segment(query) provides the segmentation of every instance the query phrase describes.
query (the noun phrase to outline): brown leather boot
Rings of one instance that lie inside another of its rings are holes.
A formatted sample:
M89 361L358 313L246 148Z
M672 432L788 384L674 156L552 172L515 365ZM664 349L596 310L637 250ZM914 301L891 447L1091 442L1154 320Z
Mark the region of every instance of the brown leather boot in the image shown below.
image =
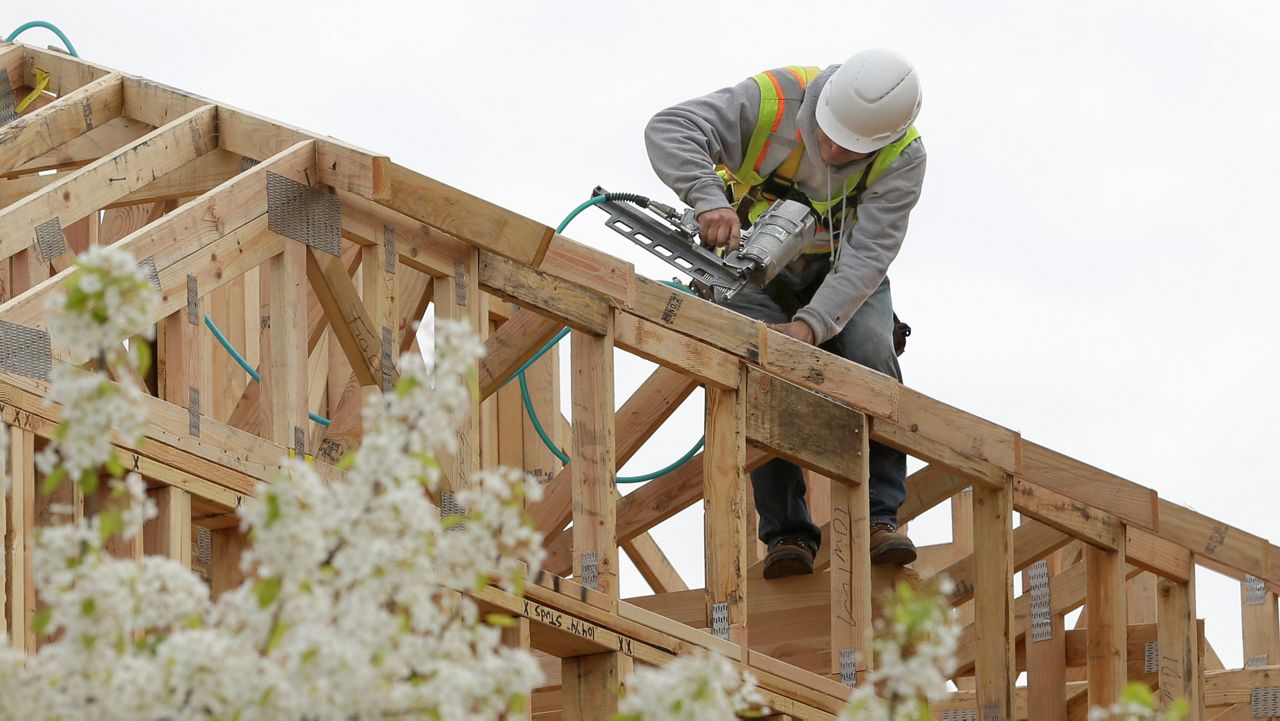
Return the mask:
M797 575L805 575L813 573L817 549L809 539L796 536L786 536L771 542L764 564L763 574L766 579L773 579Z
M916 548L908 536L904 533L899 532L888 524L879 523L871 525L870 544L871 564L889 564L903 566L914 562L917 557Z

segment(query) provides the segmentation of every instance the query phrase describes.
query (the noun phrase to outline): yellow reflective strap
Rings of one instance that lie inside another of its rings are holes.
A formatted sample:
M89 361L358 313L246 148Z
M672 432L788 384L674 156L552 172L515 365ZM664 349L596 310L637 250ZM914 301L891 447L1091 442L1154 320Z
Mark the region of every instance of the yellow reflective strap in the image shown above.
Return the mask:
M32 102L44 92L48 86L50 79L50 74L46 71L35 67L34 71L36 79L36 83L35 88L18 103L15 109L16 113L21 113Z
M764 179L755 170L756 163L762 156L768 143L770 134L781 110L782 99L775 85L776 81L767 73L762 73L752 77L760 89L760 100L759 115L740 168L734 175L737 180L751 186L761 184Z

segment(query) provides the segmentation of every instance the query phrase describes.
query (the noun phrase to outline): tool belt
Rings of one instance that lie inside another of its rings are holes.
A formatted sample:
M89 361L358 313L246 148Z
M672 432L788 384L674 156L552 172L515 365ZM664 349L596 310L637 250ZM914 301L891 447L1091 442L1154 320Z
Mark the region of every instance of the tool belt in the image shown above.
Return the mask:
M787 316L794 317L797 312L808 304L820 284L820 279L815 272L813 278L801 288L797 290L784 281L789 272L785 270L763 289ZM911 326L900 320L895 311L893 315L894 327L892 333L894 351L897 356L901 356L905 351L907 339L912 333ZM801 256L805 263L823 262L825 258ZM811 270L807 269L802 274L808 276ZM825 278L825 272L820 276Z

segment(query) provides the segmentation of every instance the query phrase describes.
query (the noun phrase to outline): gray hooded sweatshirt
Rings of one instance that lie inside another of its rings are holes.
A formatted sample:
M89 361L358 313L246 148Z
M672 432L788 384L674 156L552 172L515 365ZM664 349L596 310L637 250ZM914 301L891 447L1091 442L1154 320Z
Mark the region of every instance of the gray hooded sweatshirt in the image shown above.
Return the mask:
M842 222L843 231L832 267L813 297L795 316L810 325L819 344L836 335L881 283L900 248L907 229L909 214L919 198L927 159L921 140L909 145L875 182L864 191L856 209L857 223ZM724 185L713 169L718 163L736 169L741 163L759 115L760 91L755 81L749 78L735 85L676 105L655 114L645 129L645 141L651 163L658 177L698 213L714 209L731 207L725 196ZM826 199L843 187L847 179L871 162L871 158L836 167L827 165L820 156L815 110L819 93L838 65L826 68L808 86L796 121L806 148L794 181L809 198ZM844 211L850 219L856 210L851 206Z

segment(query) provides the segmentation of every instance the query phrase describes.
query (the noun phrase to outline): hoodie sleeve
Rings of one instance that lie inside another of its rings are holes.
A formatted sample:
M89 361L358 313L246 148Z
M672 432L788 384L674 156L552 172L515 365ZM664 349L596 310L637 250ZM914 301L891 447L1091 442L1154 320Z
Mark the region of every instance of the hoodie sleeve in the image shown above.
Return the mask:
M919 198L926 168L926 156L922 141L918 140L907 147L872 187L866 190L857 208L857 224L845 226L835 267L827 274L809 304L796 313L796 318L804 321L814 330L815 344L821 344L841 331L853 315L880 284L899 251L908 226L909 215Z
M645 143L652 167L659 178L698 213L714 209L732 207L725 196L723 182L714 171L717 164L735 167L741 162L759 113L759 88L752 79L676 105L659 112L650 121L645 130Z

